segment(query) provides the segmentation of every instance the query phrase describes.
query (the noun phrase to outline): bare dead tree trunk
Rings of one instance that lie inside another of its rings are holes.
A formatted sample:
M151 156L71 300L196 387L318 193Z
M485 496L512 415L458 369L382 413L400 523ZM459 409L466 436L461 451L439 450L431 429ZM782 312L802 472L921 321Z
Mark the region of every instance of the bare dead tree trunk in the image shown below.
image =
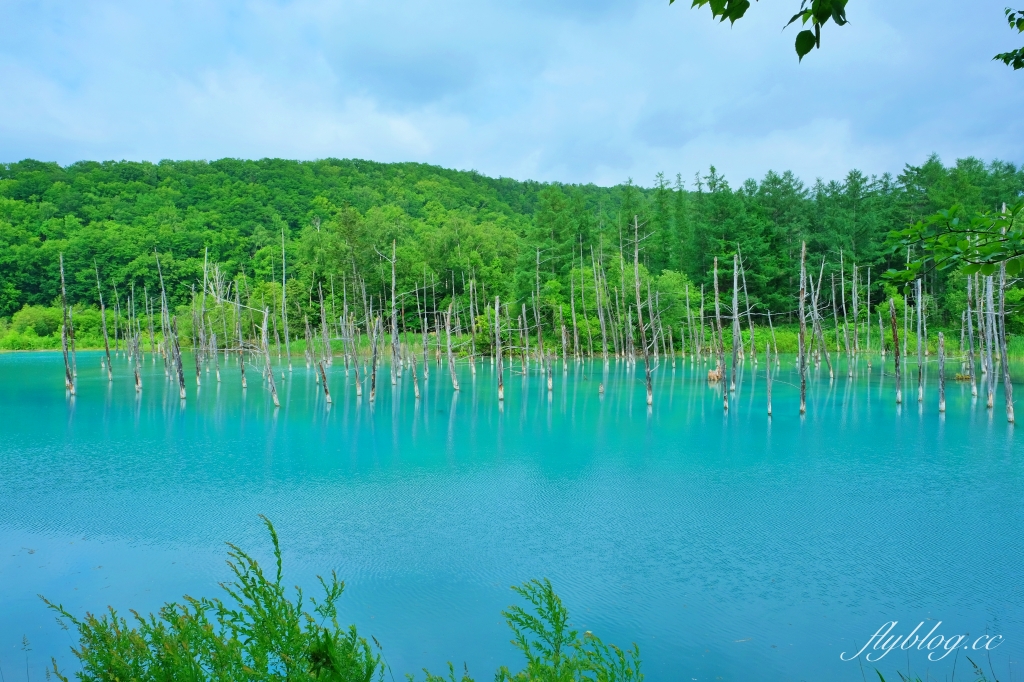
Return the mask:
M717 365L716 370L720 377L725 368L724 355L724 335L722 330L718 281L718 266L717 257L714 258L713 272L715 303L715 317L716 321L718 346L716 355L717 361ZM723 392L723 410L729 410L728 392L727 388Z
M396 385L396 375L400 370L400 363L401 363L398 332L398 326L396 292L397 285L396 272L397 253L396 250L396 240L393 239L391 265L391 328L392 354L391 373L392 385Z
M799 358L800 384L800 414L806 414L806 379L807 359L805 305L806 293L806 243L802 241L799 299L798 303L799 313Z
M503 401L504 397L503 382L503 359L501 343L500 301L500 297L496 296L494 305L495 327L495 349L498 395L499 402Z
M886 354L885 347L884 334L884 330L882 318L882 312L879 307L878 311L879 337L879 346L880 356L884 365L884 359Z
M812 312L812 327L814 334L817 338L825 358L829 373L830 383L834 378L834 374L833 367L831 363L830 356L824 336L819 309L820 291L823 274L824 264L824 259L823 259L817 287L814 286L813 277L810 278L811 290Z
M326 403L332 403L332 399L329 391L323 360L318 362L319 372L322 380L322 384L324 391Z
M868 265L867 286L865 290L866 304L866 348L868 369L870 369L871 365L871 324L872 322L870 313L871 311L871 267Z
M840 250L841 262L841 298L843 317L843 334L845 350L848 364L848 377L852 377L853 373L852 354L849 333L848 318L845 295L845 272L843 258L843 252Z
M176 321L176 317L172 317L170 326L172 341L172 349L175 367L179 385L180 400L184 401L186 397L185 381Z
M1001 366L1004 383L1004 393L1007 419L1009 423L1015 423L1011 380L1007 347L1005 323L1005 300L1006 278L1006 265L1004 261L1000 266L999 305L999 342L1001 358ZM1006 209L1004 204L1003 210L1005 214Z
M570 281L571 289L570 293L572 326L573 334L573 342L574 358L578 360L580 356L580 343L575 305L575 278L570 275Z
M96 268L96 291L99 295L99 321L103 331L103 349L106 353L106 381L110 382L114 380L114 373L111 367L111 342L110 337L106 336L106 306L103 305L103 291L99 284L99 267L93 259L92 266Z
M240 296L239 289L236 281L235 292L235 312L236 330L238 342L239 362L241 381L241 385L244 390L247 386L247 382L245 372L245 357L243 332L242 330Z
M916 281L916 290L918 290L918 296L916 296L916 308L918 308L918 402L925 402L925 363L924 344L928 342L923 338L922 329L924 313L924 306L922 305L921 284L921 280Z
M851 281L852 287L852 299L854 323L853 344L853 351L855 355L859 354L859 308L858 285L858 271L856 263L853 264L852 277Z
M329 366L332 362L333 351L332 351L325 307L325 303L322 288L322 284L318 282L317 286L318 290L321 319L321 327L322 345L321 362L325 363Z
M894 355L896 392L896 403L900 404L902 401L900 355L899 339L894 299L890 298L890 316Z
M774 358L776 365L776 369L779 369L780 367L779 353L777 345L777 340L775 335L770 309L767 314L769 325L770 332L772 339L772 344L774 348Z
M968 275L967 280L966 322L968 342L968 361L967 366L971 384L971 395L977 397L976 368L972 312L971 308L972 298L972 277Z
M271 364L268 337L268 331L269 309L264 308L264 316L261 328L261 349L264 360L265 370L275 407L279 407L280 404L276 388L276 384Z
M596 307L601 331L602 349L602 357L606 362L608 359L608 349L606 329L602 300L596 261L591 246L592 264L592 273L594 277Z
M738 294L738 287L739 283L738 274L738 254L734 254L733 275L732 324L732 339L731 343L732 349L732 364L730 372L729 391L734 393L736 386L736 377L739 351L742 344L739 319Z
M939 413L945 412L946 408L945 393L945 345L944 334L940 331L938 334L938 362L939 384Z
M697 348L696 339L689 293L689 285L688 282L685 286L686 319L687 327L686 334L681 334L681 344L685 345L686 336L690 336L690 353L692 358L693 354ZM683 352L684 361L686 357L686 351L684 347Z
M201 384L201 372L202 348L204 340L202 337L202 329L197 316L195 291L193 285L192 292L191 313L193 332L192 337L193 351L196 373L196 384L198 388Z
M634 232L635 236L634 251L634 271L638 326L640 333L640 338L643 350L645 367L646 401L649 406L653 404L653 393L650 354L642 312L639 264L639 251L638 218L634 215Z
M61 287L62 325L61 329L62 347L65 369L65 378L66 388L71 395L75 395L75 382L69 356L69 329L70 325L69 320L62 252L59 256Z
M380 334L379 332L382 325L380 318L378 317L374 318L372 334L370 334L371 348L371 369L370 392L369 399L371 403L375 401L378 358L378 343Z
M131 352L134 359L133 363L135 387L137 392L141 392L142 388L142 383L139 366L142 360L142 356L140 347L141 329L138 327L135 306L134 283L132 286L130 304L129 310L130 314L130 325L132 329L132 339Z
M750 305L745 275L745 268L741 258L740 263L740 271L742 279L745 303L748 322L748 327L750 334L750 354L755 367L757 363L757 356L755 340L755 333L754 326L752 322L752 310ZM737 247L737 252L739 255L739 247Z
M352 366L354 373L355 389L357 398L361 398L362 394L362 385L359 371L360 361L359 339L360 335L358 328L354 321L354 314L353 319L350 323L351 328L353 352Z
M448 362L452 384L455 391L459 391L459 385L455 365L455 359L452 347L451 338L451 316L453 303L450 303L448 310L445 315L445 328L447 348L447 354ZM525 313L525 304L524 311Z

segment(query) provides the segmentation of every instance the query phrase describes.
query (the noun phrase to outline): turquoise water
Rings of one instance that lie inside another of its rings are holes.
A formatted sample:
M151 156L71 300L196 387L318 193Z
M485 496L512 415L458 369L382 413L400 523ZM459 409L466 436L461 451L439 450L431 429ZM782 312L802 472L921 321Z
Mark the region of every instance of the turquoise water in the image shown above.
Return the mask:
M885 621L898 620L893 635L942 620L938 633L1003 634L990 659L1001 680L1019 678L1024 640L1024 453L998 399L994 412L971 400L968 388L948 382L948 412L939 416L934 375L921 406L908 382L901 411L893 402L893 377L862 362L851 381L842 370L833 383L813 370L806 418L799 417L793 360L785 361L774 389L774 418L766 418L763 368L747 362L728 414L721 409L721 392L701 379L707 368L682 363L657 370L654 407L645 406L643 385L622 364L558 367L550 395L540 374L505 375L505 405L499 409L490 362L459 366L462 391L454 395L446 369L434 366L417 402L408 376L393 391L385 368L375 404L357 398L340 362L330 370L331 407L301 360L279 387L282 405L277 411L254 370L243 393L235 367L204 375L198 394L191 377L184 407L158 365L145 360L143 393L137 397L126 361L116 359L113 385L101 374L99 353L79 353L79 395L66 397L59 353L0 355L0 670L6 680L40 679L49 656L73 669L69 638L35 595L41 593L80 614L105 608L152 610L168 599L213 594L227 576L224 541L234 541L266 559L269 544L257 514L272 518L283 540L286 580L312 588L316 574L335 570L348 583L340 615L380 641L395 675L464 663L478 680L490 679L497 665L520 666L499 611L515 601L509 586L534 577L550 577L577 625L619 645L639 643L648 680L863 680L859 660L842 662L840 652L856 652ZM934 663L917 650L896 652L864 669L947 677L973 678L962 653Z

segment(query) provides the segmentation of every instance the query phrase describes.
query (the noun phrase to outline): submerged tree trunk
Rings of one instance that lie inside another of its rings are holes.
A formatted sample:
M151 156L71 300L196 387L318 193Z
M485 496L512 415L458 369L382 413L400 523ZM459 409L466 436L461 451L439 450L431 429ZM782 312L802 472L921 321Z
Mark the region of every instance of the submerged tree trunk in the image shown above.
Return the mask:
M186 394L184 374L176 321L176 317L172 317L171 324L172 348L175 368L179 386L180 398L183 402L186 398Z
M370 333L371 349L371 365L370 394L369 399L371 403L375 401L378 358L379 331L382 325L380 318L375 318L372 333Z
M976 370L976 365L974 341L973 322L971 306L972 298L972 276L967 276L967 294L965 322L966 322L968 346L968 362L967 366L970 379L972 396L977 396Z
M806 243L802 242L801 254L800 284L798 305L799 313L799 334L798 339L800 382L800 414L806 414L806 370L807 364L806 333L805 305L806 291Z
M999 341L1001 360L1001 365L1004 383L1004 392L1007 420L1011 423L1015 422L1014 413L1011 380L1007 347L1005 323L1005 300L1006 278L1006 265L1004 261L1000 266L999 309ZM1002 211L1006 211L1005 204Z
M321 376L322 384L324 391L326 403L332 403L332 399L329 390L325 371L324 367L324 363L322 360L318 362L318 366L319 372Z
M922 303L921 280L918 280L918 296L916 296L916 308L918 308L918 402L925 402L925 353L924 344L928 342L923 338L923 331L925 307Z
M988 311L986 326L988 365L988 391L987 408L994 408L994 397L996 380L995 376L994 359L997 334L996 330L997 322L994 303L993 286L994 278L990 276L986 278L986 303Z
M894 355L895 371L896 395L896 403L900 404L902 400L900 363L900 352L896 313L895 308L894 299L890 298L890 316Z
M639 249L638 226L638 218L634 215L634 231L635 235L634 252L634 267L635 289L637 308L637 316L641 342L643 349L645 368L646 401L649 406L653 404L652 376L649 352L641 305L641 293L639 271Z
M109 340L106 322L105 309L102 293L98 268L94 260L94 267L96 268L97 284L101 317L101 325L104 341L108 382L112 382L112 374L111 361L109 349Z
M239 289L236 282L235 290L236 328L238 343L239 361L241 381L241 385L244 390L247 386L247 382L245 372L245 365L244 344L241 320L241 310Z
M748 320L748 327L750 335L750 354L755 367L757 363L757 356L755 338L755 330L752 321L752 310L750 305L749 298L745 276L745 268L741 259L740 266L740 271L742 279L747 318Z
M503 382L503 359L501 343L500 302L500 297L496 296L494 306L495 328L495 349L497 382L497 390L499 402L503 401L504 397ZM575 333L575 314L574 316L574 335Z
M736 377L738 361L738 357L742 343L739 319L738 296L738 254L734 254L733 274L732 321L732 364L730 372L729 388L730 392L734 392L736 388Z
M459 391L459 385L455 367L455 359L452 347L451 338L451 316L453 303L450 303L448 310L445 315L445 328L447 347L447 356L452 384L455 391Z
M716 256L713 262L713 272L715 303L715 317L717 329L717 345L716 354L717 364L716 371L720 379L725 366L724 357L724 336L721 323L720 302L718 283L718 262ZM723 410L729 410L728 390L723 390Z
M872 322L870 314L871 308L871 267L868 265L867 284L865 291L866 303L866 349L868 369L871 369L871 324Z
M268 331L269 309L264 308L264 316L261 328L261 348L264 361L265 370L275 408L280 406L275 380L271 364L268 337Z
M939 384L939 412L945 412L946 408L945 393L945 342L943 332L938 332L938 362Z

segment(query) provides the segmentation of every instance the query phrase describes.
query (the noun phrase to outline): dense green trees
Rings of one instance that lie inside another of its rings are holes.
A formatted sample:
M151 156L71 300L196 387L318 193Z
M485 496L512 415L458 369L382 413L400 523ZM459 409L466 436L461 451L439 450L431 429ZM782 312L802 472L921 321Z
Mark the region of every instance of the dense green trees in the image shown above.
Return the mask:
M842 180L807 185L787 171L732 186L714 167L687 183L658 174L651 188L630 182L616 187L578 186L497 179L419 164L390 164L331 159L312 162L225 159L213 162L80 162L67 167L30 160L0 166L0 318L9 318L25 306L51 305L59 293L58 254L64 253L71 302L88 306L97 304L96 271L98 267L107 305L114 310L134 286L137 301L158 291L157 257L175 306L188 304L194 287L202 288L204 261L224 280L239 279L245 294L270 306L279 301L283 239L287 263L288 300L313 320L319 319L318 286L340 306L344 292L355 309L364 301L357 274L377 309L390 298L391 267L383 257L396 245L399 304L407 311L445 305L453 295L464 299L472 279L480 298L530 304L539 291L541 312L549 323L568 313L570 291L576 291L578 313L594 319L594 262L605 272L609 288L622 288L616 264L621 250L631 259L633 217L641 223L641 256L657 287L710 286L713 258L730 265L737 248L742 256L750 299L756 310L785 314L794 309L800 242L807 241L811 264L826 262L826 279L844 263L873 268L872 300L881 300L881 273L907 258L885 246L887 235L955 203L967 210L991 210L1024 197L1024 172L1011 164L964 159L946 167L934 157L895 176L870 177L853 170ZM946 292L957 273L931 271L924 283L940 321L959 320L958 298ZM41 314L34 308L18 317L22 328ZM665 301L677 301L681 292L664 290ZM732 277L719 282L728 291Z

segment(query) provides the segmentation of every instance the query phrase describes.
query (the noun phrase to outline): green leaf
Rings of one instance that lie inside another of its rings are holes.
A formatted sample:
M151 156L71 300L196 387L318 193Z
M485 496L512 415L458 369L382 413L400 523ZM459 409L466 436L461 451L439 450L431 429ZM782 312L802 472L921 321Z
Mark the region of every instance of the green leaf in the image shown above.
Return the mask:
M977 273L982 267L978 264L968 264L963 267L963 273L966 275L971 275Z
M1020 273L1021 269L1024 264L1020 258L1015 258L1006 262L1006 271L1008 276L1015 276Z
M815 44L815 38L813 33L809 30L804 30L797 34L795 42L795 48L800 60L814 48Z
M803 18L806 23L806 19L805 12L801 11L793 15L790 19L785 26L787 27L799 19Z
M994 274L997 268L997 264L987 263L981 266L980 271L983 276L990 276Z
M731 0L726 12L731 24L742 17L750 6L749 0Z
M833 0L832 15L833 21L839 26L844 26L847 22L845 11L846 0Z

